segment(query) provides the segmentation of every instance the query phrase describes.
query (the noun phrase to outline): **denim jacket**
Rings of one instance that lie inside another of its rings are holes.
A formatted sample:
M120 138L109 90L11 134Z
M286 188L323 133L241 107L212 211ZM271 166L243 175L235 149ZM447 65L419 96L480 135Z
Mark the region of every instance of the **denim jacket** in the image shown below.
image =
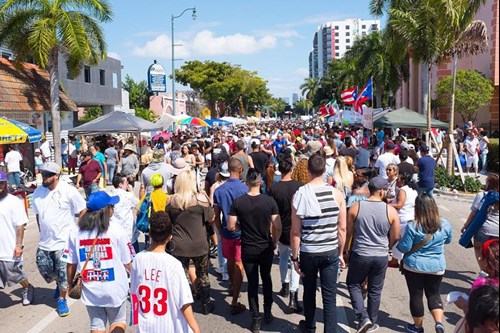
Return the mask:
M452 228L450 224L446 219L442 218L441 221L441 229L434 233L429 241L419 250L404 257L404 263L409 269L425 273L434 273L446 270L446 264L444 250L444 245L452 242ZM397 249L403 253L409 252L413 246L418 244L424 240L427 234L419 228L417 229L414 222L409 222L404 235L397 245Z

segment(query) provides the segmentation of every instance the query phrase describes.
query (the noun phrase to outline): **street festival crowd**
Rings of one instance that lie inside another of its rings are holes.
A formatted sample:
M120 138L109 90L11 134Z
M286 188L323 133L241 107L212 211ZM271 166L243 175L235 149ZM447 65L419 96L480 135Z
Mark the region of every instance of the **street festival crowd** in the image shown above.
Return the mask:
M359 333L379 330L378 315L387 267L401 270L407 285L410 321L406 326L407 332L423 333L424 294L438 333L445 332L440 288L446 268L444 247L461 236L452 234L451 223L441 216L433 196L435 161L430 148L416 129L388 131L307 121L279 121L201 130L191 128L171 134L163 133L158 140L130 137L119 140L112 136L70 138L63 150L63 169L38 149L34 161L43 181L33 193L32 204L41 234L35 255L38 269L47 283L57 281L54 297L59 317L70 315L66 297L81 298L88 311L91 332L124 332L127 325L137 325L136 332L202 332L194 316L192 304L199 301L202 314L209 315L215 307L229 307L231 316L249 312L239 300L242 281L246 275L251 332L257 332L274 320L272 307L274 294L271 272L274 257L278 256L281 285L278 294L287 300L290 313L303 313L304 319L297 323L300 332L316 332L316 288L321 290L324 332L337 332L336 299L338 278L341 270L347 270L346 282ZM499 332L498 262L499 230L498 173L487 173L485 189L475 199L469 216L462 229L477 261L479 274L468 292L452 300L463 312L463 317L457 324L455 332ZM29 222L21 200L9 193L10 185L16 185L14 147L6 154L7 172L0 172L0 286L22 284L22 305L32 304L36 292L22 268L24 226ZM477 176L480 165L486 174L487 133L470 123L453 131L460 152L466 154L466 172ZM208 273L212 258L216 259L218 279L229 282L230 304L215 304L210 295L211 283ZM77 176L74 186L60 178L64 171ZM262 285L263 312L258 297L259 277ZM437 132L437 144L444 144L445 132ZM126 308L130 300L132 315L129 323ZM138 182L139 194L134 193L134 182Z

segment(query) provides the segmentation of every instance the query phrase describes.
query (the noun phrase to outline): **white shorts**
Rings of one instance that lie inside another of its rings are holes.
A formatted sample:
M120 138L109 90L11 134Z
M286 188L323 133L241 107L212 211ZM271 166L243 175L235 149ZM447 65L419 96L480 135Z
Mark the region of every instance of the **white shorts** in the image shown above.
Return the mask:
M23 268L23 261L16 261L12 262L8 261L0 261L0 289L2 289L6 286L11 286L21 282L21 281L26 280L26 276L23 271L22 266Z
M98 330L105 331L107 323L111 325L118 323L122 323L126 324L126 301L124 301L121 306L115 308L111 307L87 306L87 310L89 315L90 321L90 330Z
M473 156L471 156L467 154L466 157L466 164L467 168L470 168L472 166L477 169L478 165L479 158L477 154Z

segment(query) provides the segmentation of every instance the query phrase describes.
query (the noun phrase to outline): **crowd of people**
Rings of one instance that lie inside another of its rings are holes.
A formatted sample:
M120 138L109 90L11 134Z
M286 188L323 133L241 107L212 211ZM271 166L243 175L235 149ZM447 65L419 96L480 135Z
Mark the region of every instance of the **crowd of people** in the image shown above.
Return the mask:
M346 282L359 333L374 332L380 328L378 318L386 271L390 267L399 267L406 280L412 321L405 326L408 332L423 333L424 295L437 333L444 333L443 304L439 291L446 269L444 247L453 240L451 224L441 216L433 196L436 163L430 147L412 131L388 131L300 122L278 121L272 124L248 125L204 131L191 130L179 131L169 139L150 142L134 137L118 142L110 136L85 141L76 151L77 162L68 157L67 169L78 166L75 187L61 180L61 166L46 160L37 167L44 182L33 192L33 207L41 234L35 261L46 283L57 282L54 293L58 315L64 317L70 313L66 299L77 271L83 281L82 302L87 306L91 331L124 331L126 327L126 304L129 295L138 332L197 332L201 330L193 314L192 303L199 299L202 314L208 315L218 306L211 297L210 258L217 258L216 273L229 284L231 316L248 310L239 300L242 283L246 275L248 303L251 320L250 331L255 333L274 320L271 270L275 255L279 256L280 296L287 299L289 311L305 315L297 325L301 332L316 332L316 291L319 283L323 307L324 332L337 332L336 301L338 279L341 269L347 269ZM497 202L487 209L487 215L474 237L474 250L482 275L474 284L468 301L462 298L456 302L464 311L464 332L492 332L498 329L498 193ZM10 172L0 172L0 225L5 232L0 237L0 283L22 284L22 305L31 304L35 290L22 270L23 233L27 218L16 199L8 193L8 182L15 181ZM478 174L479 159L488 148L486 134L470 125L464 139L456 139L467 155L467 173L471 167ZM147 229L144 243L139 241L142 233L137 224L143 206L147 208ZM474 201L464 231L471 225L482 204L483 192ZM498 174L489 173L485 191L499 192ZM258 298L259 276L262 283L263 313ZM302 282L302 303L298 293Z

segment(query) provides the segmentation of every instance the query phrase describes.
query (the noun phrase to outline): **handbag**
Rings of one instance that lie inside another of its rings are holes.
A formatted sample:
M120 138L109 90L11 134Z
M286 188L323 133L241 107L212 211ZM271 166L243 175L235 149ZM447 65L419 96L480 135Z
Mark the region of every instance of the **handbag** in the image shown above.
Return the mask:
M405 253L402 260L400 261L399 266L399 270L402 275L404 275L405 271L404 266L404 259L409 255L421 249L424 245L428 243L432 237L432 234L429 233L422 241L412 247L409 252Z
M83 266L81 271L76 273L70 285L70 290L68 294L69 297L75 299L80 299L81 297L83 284L82 279L81 272L85 271L85 269L92 254L98 239L99 235L99 233L97 233L90 250L88 254L85 262Z

